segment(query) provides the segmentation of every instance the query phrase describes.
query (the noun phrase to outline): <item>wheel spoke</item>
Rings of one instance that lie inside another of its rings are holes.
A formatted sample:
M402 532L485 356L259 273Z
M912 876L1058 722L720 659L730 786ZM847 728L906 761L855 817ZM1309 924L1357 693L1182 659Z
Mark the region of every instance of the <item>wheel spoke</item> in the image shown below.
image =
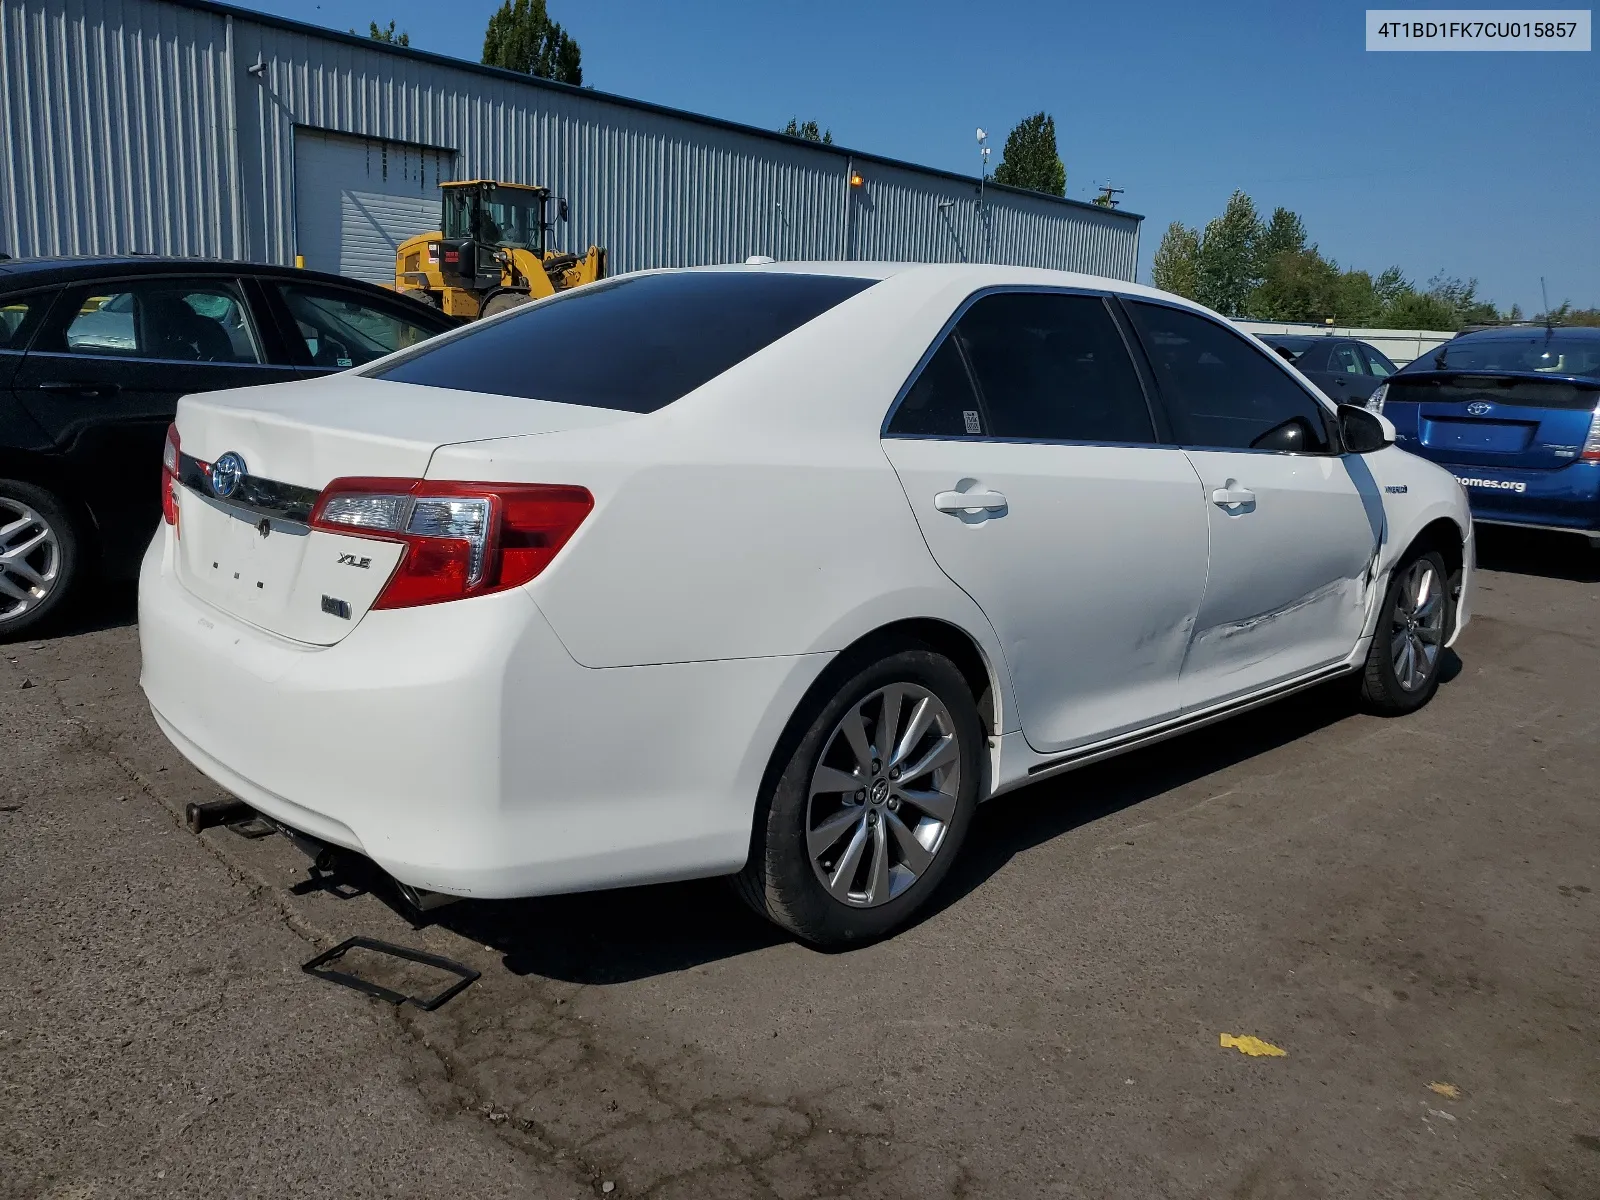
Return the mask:
M0 594L19 601L30 601L34 599L33 593L17 586L10 578L8 573L0 570Z
M941 822L947 822L953 817L957 798L940 791L932 791L897 789L895 794L902 800Z
M953 735L945 735L938 740L919 760L903 769L899 780L904 783L920 779L940 767L949 765L955 762L959 756L956 741Z
M900 765L916 747L927 731L932 721L934 701L931 696L924 696L916 703L909 721L885 766Z
M49 539L50 535L48 530L41 530L31 538L15 546L6 548L0 555L0 559L8 561L15 561L25 556Z
M861 778L827 765L820 765L814 773L811 788L811 794L854 793L862 787L865 781Z
M1442 641L1442 629L1438 627L1419 625L1415 631L1418 638L1429 645L1438 646Z
M1442 603L1441 594L1436 590L1429 598L1415 608L1413 615L1419 621L1428 619L1440 609Z
M863 820L863 811L858 807L847 807L828 819L807 833L808 848L814 860L822 858L828 850L832 849L849 829Z
M864 820L858 827L827 881L828 890L838 899L848 901L849 891L860 863L868 837L868 830Z
M899 817L896 813L890 812L886 814L885 822L901 855L905 866L915 875L920 877L933 860L934 855L919 842L914 833Z
M0 528L0 545L4 545L15 534L23 529L27 528L35 523L31 515L26 514Z
M11 560L5 556L0 556L0 573L6 573L20 576L32 586L39 587L45 584L47 578L36 571L24 559Z
M858 771L863 774L870 773L872 758L872 750L867 738L864 721L859 706L846 714L840 725L840 731L844 736L856 760Z
M1421 569L1419 573L1415 572L1416 576L1412 592L1411 609L1414 614L1418 613L1433 594L1434 573L1432 567L1419 564Z
M866 891L870 902L881 902L889 898L890 878L888 837L884 821L880 820L871 826L871 860Z
M883 690L880 719L874 740L877 758L886 762L893 752L897 737L901 706L904 695L904 688L898 685L890 685Z
M1409 642L1408 633L1403 627L1391 637L1391 649L1392 665L1397 677L1401 674L1403 657Z
M1405 645L1402 655L1402 667L1398 674L1403 687L1409 690L1413 688L1416 676L1416 666L1414 649L1411 638L1407 636Z

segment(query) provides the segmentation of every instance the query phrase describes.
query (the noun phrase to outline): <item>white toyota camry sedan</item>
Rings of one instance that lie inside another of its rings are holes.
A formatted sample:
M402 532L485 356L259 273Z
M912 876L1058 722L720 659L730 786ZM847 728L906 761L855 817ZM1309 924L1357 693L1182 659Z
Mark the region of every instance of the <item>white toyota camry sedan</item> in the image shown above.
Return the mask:
M806 941L829 946L885 935L924 905L952 864L980 800L1191 728L1342 675L1372 710L1401 715L1429 701L1448 646L1466 623L1474 550L1467 501L1451 474L1397 448L1384 417L1330 404L1284 360L1206 309L1149 288L1088 276L1007 267L844 262L637 273L567 293L330 378L185 398L163 460L166 522L147 553L139 592L144 688L163 731L199 770L285 828L364 855L416 891L493 899L730 874L753 906Z

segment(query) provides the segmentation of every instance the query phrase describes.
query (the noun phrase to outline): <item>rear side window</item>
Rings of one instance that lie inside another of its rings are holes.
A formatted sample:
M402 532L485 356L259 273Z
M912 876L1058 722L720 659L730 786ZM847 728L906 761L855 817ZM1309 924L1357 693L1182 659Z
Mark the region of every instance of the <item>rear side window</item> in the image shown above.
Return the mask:
M1194 312L1141 301L1127 303L1157 375L1162 396L1182 444L1195 448L1248 449L1265 433L1292 419L1303 423L1307 450L1328 451L1326 410L1275 363L1252 344L1219 323Z
M1041 293L1000 293L975 302L918 377L892 418L888 434L952 437L976 436L1025 440L1107 443L1150 443L1155 437L1143 390L1114 320L1099 297ZM975 393L966 366L978 385Z
M1370 346L1362 345L1361 350L1372 375L1381 378L1393 375L1396 370L1392 362L1380 352Z
M1329 369L1335 373L1366 375L1366 364L1353 343L1343 343L1336 347L1330 360Z
M26 340L23 327L32 312L45 301L37 295L11 298L0 298L0 350L20 350L25 348Z
M1031 440L1148 443L1154 441L1153 426L1140 382L1118 330L1102 299L1095 296L1033 293L1004 293L980 298L960 321L955 332L970 362L984 404L988 436Z
M643 413L659 410L871 285L874 280L777 272L706 271L647 275L586 286L549 302L530 307L413 354L374 373L374 377L401 382Z

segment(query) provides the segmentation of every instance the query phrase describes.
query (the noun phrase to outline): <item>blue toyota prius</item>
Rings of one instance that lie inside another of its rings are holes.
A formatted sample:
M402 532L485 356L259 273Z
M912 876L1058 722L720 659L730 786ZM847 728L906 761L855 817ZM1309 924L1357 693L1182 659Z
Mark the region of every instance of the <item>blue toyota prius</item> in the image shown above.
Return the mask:
M1488 329L1460 335L1407 365L1374 394L1367 406L1391 419L1399 445L1447 468L1463 483L1476 521L1588 533L1592 544L1600 544L1600 328L1520 326Z

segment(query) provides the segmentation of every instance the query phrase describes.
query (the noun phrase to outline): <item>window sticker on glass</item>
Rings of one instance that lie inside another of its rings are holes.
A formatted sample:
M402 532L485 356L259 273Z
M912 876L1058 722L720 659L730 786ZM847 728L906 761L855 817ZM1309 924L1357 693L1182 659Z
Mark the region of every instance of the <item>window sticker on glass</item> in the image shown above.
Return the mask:
M979 413L974 410L963 410L963 416L966 433L976 435L981 433L981 425Z

